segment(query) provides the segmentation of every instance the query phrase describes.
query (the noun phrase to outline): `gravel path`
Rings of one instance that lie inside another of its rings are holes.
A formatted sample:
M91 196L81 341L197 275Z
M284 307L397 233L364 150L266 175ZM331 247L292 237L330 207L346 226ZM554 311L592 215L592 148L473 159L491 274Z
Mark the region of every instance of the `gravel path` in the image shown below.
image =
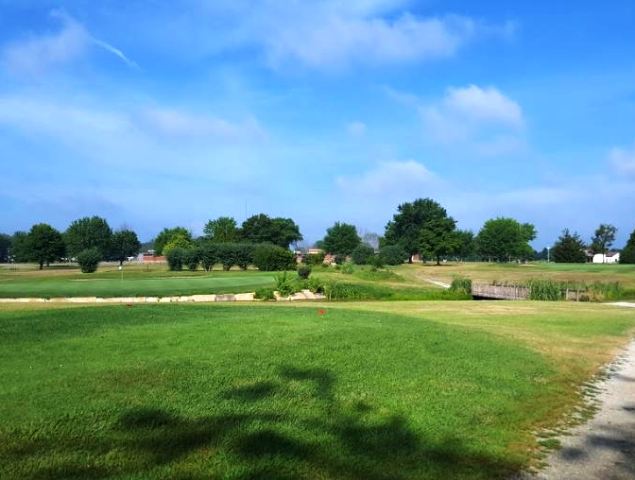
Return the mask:
M527 477L539 480L618 480L635 479L635 342L634 340L615 363L607 380L598 385L602 391L598 397L600 409L590 421L571 430L569 435L560 439L562 448L550 455L547 468L536 475Z

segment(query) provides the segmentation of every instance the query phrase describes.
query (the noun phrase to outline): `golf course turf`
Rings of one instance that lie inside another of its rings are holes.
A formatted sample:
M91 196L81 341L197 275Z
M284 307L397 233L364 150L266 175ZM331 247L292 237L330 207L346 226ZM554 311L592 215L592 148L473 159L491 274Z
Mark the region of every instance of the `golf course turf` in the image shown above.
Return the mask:
M317 479L502 478L530 464L536 453L536 429L551 425L579 401L578 389L626 338L635 325L634 313L591 306L519 303L520 314L509 304L461 302L389 302L339 306L254 306L190 305L51 308L3 307L0 317L0 478L140 478ZM588 344L593 344L588 359L580 358ZM546 335L535 335L547 325Z

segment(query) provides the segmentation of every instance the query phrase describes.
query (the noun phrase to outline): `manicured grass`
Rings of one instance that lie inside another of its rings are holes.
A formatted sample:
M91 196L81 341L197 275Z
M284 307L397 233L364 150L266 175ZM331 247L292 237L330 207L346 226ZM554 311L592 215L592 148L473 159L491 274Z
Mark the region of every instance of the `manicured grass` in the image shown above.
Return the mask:
M80 308L3 307L0 311L0 470L0 478L144 478L319 479L502 478L528 464L537 447L533 430L551 422L578 399L575 390L635 325L633 312L593 308L585 316L578 305L521 303L519 312L511 304L466 302L378 302L363 304L341 304L338 308L259 306L184 305ZM588 343L604 355L583 357ZM573 368L570 361L575 356L585 368ZM568 352L552 355L565 344ZM372 309L391 309L401 315Z
M227 272L217 271L209 273L203 271L193 272L186 271L178 272L168 272L166 266L149 268L124 267L123 277L115 267L103 268L95 274L82 274L75 270L53 270L17 272L5 271L0 272L0 297L76 297L93 296L106 297L129 296L160 296L249 292L261 287L274 286L274 274L268 272L248 271L235 271Z

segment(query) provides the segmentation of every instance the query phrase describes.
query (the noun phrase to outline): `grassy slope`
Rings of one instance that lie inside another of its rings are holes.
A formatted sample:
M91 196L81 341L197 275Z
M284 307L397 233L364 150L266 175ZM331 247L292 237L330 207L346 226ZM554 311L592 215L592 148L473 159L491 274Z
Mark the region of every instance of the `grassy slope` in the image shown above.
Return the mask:
M598 306L524 303L407 302L348 304L319 316L317 307L242 306L163 306L42 309L22 306L0 310L0 478L205 478L278 479L301 478L497 478L526 465L534 444L532 430L551 421L576 399L574 391L623 340L635 324L632 311L602 309ZM371 311L379 308L402 315Z
M475 281L489 283L493 281L524 282L530 279L541 278L547 278L557 281L584 282L588 283L599 282L620 282L624 288L635 291L635 265L569 264L542 263L514 264L464 262L466 263L450 263L439 266L428 264L404 265L396 268L396 272L410 281L414 281L426 279L435 279L450 282L455 275L460 275L468 277Z

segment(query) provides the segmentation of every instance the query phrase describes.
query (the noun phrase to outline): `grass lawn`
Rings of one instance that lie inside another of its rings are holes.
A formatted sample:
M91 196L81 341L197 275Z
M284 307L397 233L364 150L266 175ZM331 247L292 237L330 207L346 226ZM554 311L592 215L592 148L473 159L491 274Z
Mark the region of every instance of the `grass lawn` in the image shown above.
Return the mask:
M177 305L44 308L37 306L4 306L0 314L0 478L21 478L312 479L502 478L529 464L536 453L535 429L555 424L580 398L576 391L625 340L635 326L634 312L600 305L482 302L376 302L340 304L336 307L260 305Z
M93 274L81 274L78 269L26 270L13 271L6 269L0 270L0 297L76 297L91 296L106 297L129 296L162 296L204 294L237 293L249 292L261 287L271 286L275 285L275 274L269 272L249 271L212 272L196 271L168 272L166 265L149 267L137 266L124 266L123 277L115 266L101 267L99 271Z

